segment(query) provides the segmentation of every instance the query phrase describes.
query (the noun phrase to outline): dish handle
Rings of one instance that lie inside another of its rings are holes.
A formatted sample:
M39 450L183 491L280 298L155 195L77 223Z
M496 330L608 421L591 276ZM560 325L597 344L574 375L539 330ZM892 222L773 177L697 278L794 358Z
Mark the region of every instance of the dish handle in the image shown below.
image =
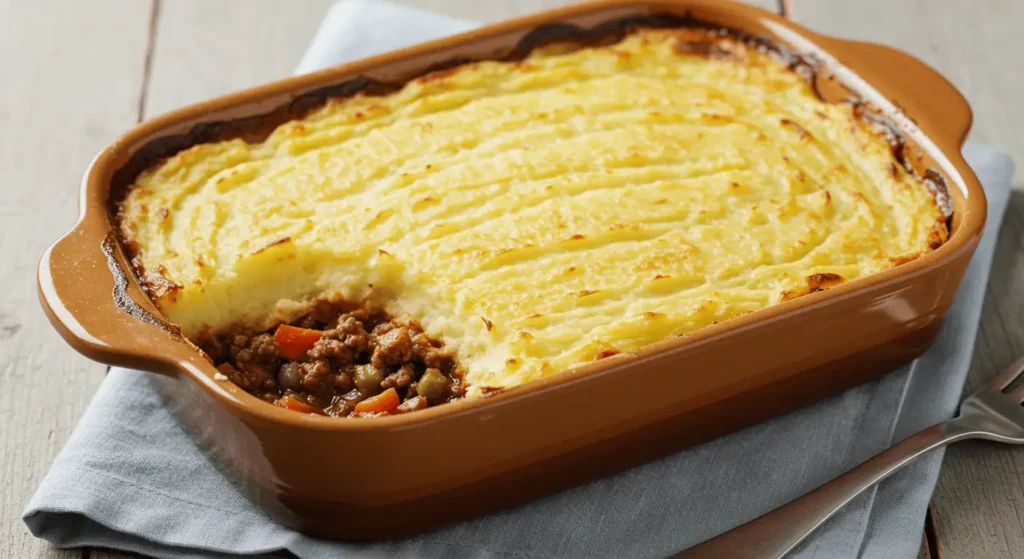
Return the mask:
M154 314L156 310L148 300L143 306L129 295L132 286L123 270L116 240L105 217L86 214L72 230L61 238L44 253L38 268L38 289L43 308L54 327L73 348L89 358L109 365L139 368L171 375L178 370L171 360L182 355L201 359L185 340L177 336L173 328ZM170 352L168 338L179 340L171 343ZM172 346L179 346L188 352L179 351Z
M819 43L842 64L864 79L888 99L898 99L897 108L903 110L926 135L934 140L945 153L958 155L971 127L973 118L971 107L961 92L939 72L924 62L899 49L879 44L819 35Z

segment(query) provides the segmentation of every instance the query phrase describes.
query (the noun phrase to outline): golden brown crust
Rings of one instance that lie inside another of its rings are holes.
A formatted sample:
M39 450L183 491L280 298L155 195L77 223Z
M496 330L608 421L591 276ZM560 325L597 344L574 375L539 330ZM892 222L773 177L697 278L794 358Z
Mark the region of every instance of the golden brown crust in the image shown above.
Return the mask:
M781 295L780 302L787 301L812 293L819 292L829 288L837 286L845 281L843 277L837 274L831 273L817 273L805 277L806 287L800 289L784 291Z
M652 14L611 20L589 28L560 23L541 26L528 33L509 51L490 58L495 60L520 61L535 51L545 50L570 52L581 48L613 44L628 34L644 28L672 28L681 31L676 49L680 54L725 58L735 58L742 55L728 45L739 43L773 55L783 61L791 70L805 78L818 96L822 97L818 81L836 81L817 60L797 52L768 38L697 19L689 15ZM116 216L124 196L139 173L160 163L167 158L196 144L240 138L250 141L261 140L277 127L286 122L299 119L333 99L341 99L358 95L377 96L389 94L414 81L428 82L441 80L480 61L466 58L456 58L427 68L403 82L386 83L362 76L303 94L289 103L267 113L233 120L198 124L186 134L152 140L137 151L126 165L114 175L109 201L112 214ZM863 113L874 121L885 124L890 132L900 138L897 127L862 100L852 95L845 98L859 105ZM904 147L901 138L898 146L901 151Z

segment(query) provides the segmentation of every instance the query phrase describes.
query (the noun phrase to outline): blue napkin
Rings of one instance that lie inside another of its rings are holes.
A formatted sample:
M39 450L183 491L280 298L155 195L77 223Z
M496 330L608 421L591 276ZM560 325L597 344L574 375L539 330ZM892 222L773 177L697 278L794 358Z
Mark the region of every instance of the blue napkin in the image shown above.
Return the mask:
M225 481L163 406L146 373L113 368L22 516L32 533L60 547L98 546L169 558L259 555L286 550L302 558L355 557L512 557L534 559L553 557L664 557L749 520L816 487L904 437L954 414L969 367L997 233L1009 196L1014 164L1005 153L986 147L969 144L964 153L985 186L989 202L989 223L937 342L924 356L880 379L785 416L631 470L521 506L403 540L376 544L333 542L307 537L272 522ZM918 553L926 509L943 459L941 450L921 460L849 505L793 554L802 558L914 558ZM470 23L386 3L350 0L333 5L298 69L303 72L470 28Z

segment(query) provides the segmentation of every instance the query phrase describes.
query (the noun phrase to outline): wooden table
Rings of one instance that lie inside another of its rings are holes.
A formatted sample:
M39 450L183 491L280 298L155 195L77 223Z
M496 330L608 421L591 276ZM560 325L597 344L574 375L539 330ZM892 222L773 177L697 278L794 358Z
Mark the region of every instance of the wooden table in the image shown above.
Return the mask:
M285 0L148 0L40 1L0 0L0 271L4 297L0 302L0 393L0 557L114 557L119 555L97 550L56 550L29 535L19 516L22 509L74 427L106 369L74 353L58 337L42 315L35 293L35 268L42 251L73 223L77 209L78 182L91 157L134 123L185 104L290 74L331 0L292 2ZM822 32L886 43L907 50L939 69L965 93L975 110L974 140L1000 145L1024 164L1024 2L1015 0L757 0L759 4ZM1024 552L1024 449L963 442L948 451L933 502L934 541L922 547L922 556L937 556L936 544L946 557L1020 557ZM968 387L978 386L1024 352L1024 179L1019 178L1000 236ZM401 0L409 4L473 20L492 21L566 2L562 0Z

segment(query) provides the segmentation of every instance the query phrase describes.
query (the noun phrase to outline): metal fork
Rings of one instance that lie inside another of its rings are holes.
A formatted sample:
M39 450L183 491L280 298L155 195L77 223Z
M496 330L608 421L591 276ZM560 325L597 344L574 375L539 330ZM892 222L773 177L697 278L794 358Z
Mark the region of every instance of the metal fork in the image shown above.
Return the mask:
M822 486L801 497L732 530L675 555L675 559L706 558L771 558L782 558L849 502L875 484L885 479L925 453L951 443L967 439L984 439L1011 444L1024 444L1024 387L1010 390L1011 385L1024 373L1024 358L1017 361L986 386L969 397L962 403L959 415L953 419L933 426L907 438Z

